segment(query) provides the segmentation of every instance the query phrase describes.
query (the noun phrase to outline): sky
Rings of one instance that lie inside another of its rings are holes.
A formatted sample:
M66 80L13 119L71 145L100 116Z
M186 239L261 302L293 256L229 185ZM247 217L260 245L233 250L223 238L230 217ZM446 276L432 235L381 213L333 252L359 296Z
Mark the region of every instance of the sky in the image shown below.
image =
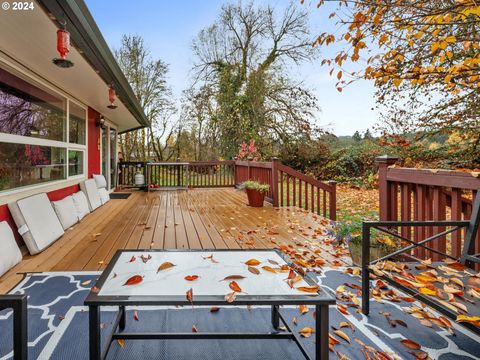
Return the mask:
M192 41L200 30L210 25L216 20L222 5L231 1L225 0L144 0L140 1L112 0L85 0L107 42L112 49L119 48L122 34L135 34L143 37L154 58L160 58L169 65L168 81L177 99L181 96L183 90L188 86L190 73L194 60L191 48ZM313 63L309 63L291 69L295 78L303 80L306 86L316 95L321 110L317 117L319 125L339 135L352 135L357 129L362 133L375 124L379 114L372 110L374 106L374 88L371 83L363 80L349 86L340 93L335 88L336 78L329 75L329 68L320 66L321 58L330 57L338 49L334 46L321 52L319 58ZM311 18L311 26L315 34L335 30L335 24L327 19L331 11L327 8L316 9L315 3L303 5L308 8ZM288 0L254 0L258 4L269 3L280 10L288 4Z

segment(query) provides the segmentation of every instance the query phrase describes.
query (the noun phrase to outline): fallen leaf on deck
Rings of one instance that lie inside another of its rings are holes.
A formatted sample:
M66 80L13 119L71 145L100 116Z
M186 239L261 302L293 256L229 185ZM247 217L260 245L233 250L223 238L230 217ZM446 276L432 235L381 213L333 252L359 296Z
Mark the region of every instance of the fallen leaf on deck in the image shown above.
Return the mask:
M220 309L219 307L211 307L209 311L212 313L218 312Z
M81 283L82 286L86 286L90 284L91 282L91 280L87 280Z
M299 332L299 334L303 337L307 338L311 336L315 331L313 328L309 327L303 327Z
M300 313L303 315L309 312L309 310L307 306L305 305L299 305Z
M122 285L125 286L129 286L136 285L142 282L143 281L143 277L139 275L135 275L131 277Z
M125 348L125 340L123 339L117 339L117 341L118 345L122 348Z
M139 321L139 317L138 312L139 311L135 310L133 316L133 317L135 321Z
M198 279L200 277L196 275L187 275L189 276L185 276L184 279L188 281L194 281Z
M350 343L350 339L343 331L339 330L334 330L334 332L335 334L349 343Z
M456 321L459 322L466 322L478 327L480 327L480 316L474 316L458 315Z
M98 287L94 286L91 288L91 292L94 293L99 293L100 289Z
M170 262L165 262L161 264L157 270L157 273L161 272L159 271L165 270L172 267L176 266L176 265Z
M198 331L197 327L195 326L197 325L193 325L192 328L192 332L197 333Z
M406 347L413 350L420 350L421 348L421 346L417 343L409 339L400 340L402 341L400 342Z

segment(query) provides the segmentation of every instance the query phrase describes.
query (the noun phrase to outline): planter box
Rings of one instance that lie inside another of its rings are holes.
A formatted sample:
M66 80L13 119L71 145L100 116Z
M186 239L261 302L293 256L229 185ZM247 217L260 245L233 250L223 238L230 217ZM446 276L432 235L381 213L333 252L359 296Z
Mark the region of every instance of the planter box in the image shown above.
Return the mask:
M362 248L361 244L354 244L350 242L348 245L353 264L357 266L361 266L362 260ZM378 259L391 253L395 251L395 249L389 250L379 246L371 245L370 248L370 261Z

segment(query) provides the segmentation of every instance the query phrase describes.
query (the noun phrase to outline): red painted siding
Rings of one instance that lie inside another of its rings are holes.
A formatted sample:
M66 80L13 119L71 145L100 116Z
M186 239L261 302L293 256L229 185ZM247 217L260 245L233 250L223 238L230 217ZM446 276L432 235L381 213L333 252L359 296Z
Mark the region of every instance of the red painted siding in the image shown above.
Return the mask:
M91 108L88 108L88 175L89 179L93 174L100 174L101 170L100 157L100 127L97 126L97 119L101 116L98 112Z

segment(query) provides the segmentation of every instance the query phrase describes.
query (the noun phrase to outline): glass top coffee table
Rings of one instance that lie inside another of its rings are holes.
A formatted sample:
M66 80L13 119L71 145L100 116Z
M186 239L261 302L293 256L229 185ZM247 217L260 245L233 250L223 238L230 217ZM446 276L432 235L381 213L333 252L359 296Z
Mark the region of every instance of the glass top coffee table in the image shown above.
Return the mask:
M276 250L119 250L100 277L85 301L85 305L89 307L89 337L90 359L104 359L112 341L120 339L128 340L153 339L292 339L306 358L310 358L300 342L280 313L279 305L315 305L316 315L315 338L315 359L328 359L328 306L335 303L335 298L323 290L309 276L301 276L296 267L287 256ZM183 305L197 306L225 306L266 305L271 306L271 318L274 331L267 333L213 333L199 332L177 333L161 332L131 333L125 332L125 306L181 306ZM115 306L119 307L112 329L102 349L100 338L100 310L101 306Z

